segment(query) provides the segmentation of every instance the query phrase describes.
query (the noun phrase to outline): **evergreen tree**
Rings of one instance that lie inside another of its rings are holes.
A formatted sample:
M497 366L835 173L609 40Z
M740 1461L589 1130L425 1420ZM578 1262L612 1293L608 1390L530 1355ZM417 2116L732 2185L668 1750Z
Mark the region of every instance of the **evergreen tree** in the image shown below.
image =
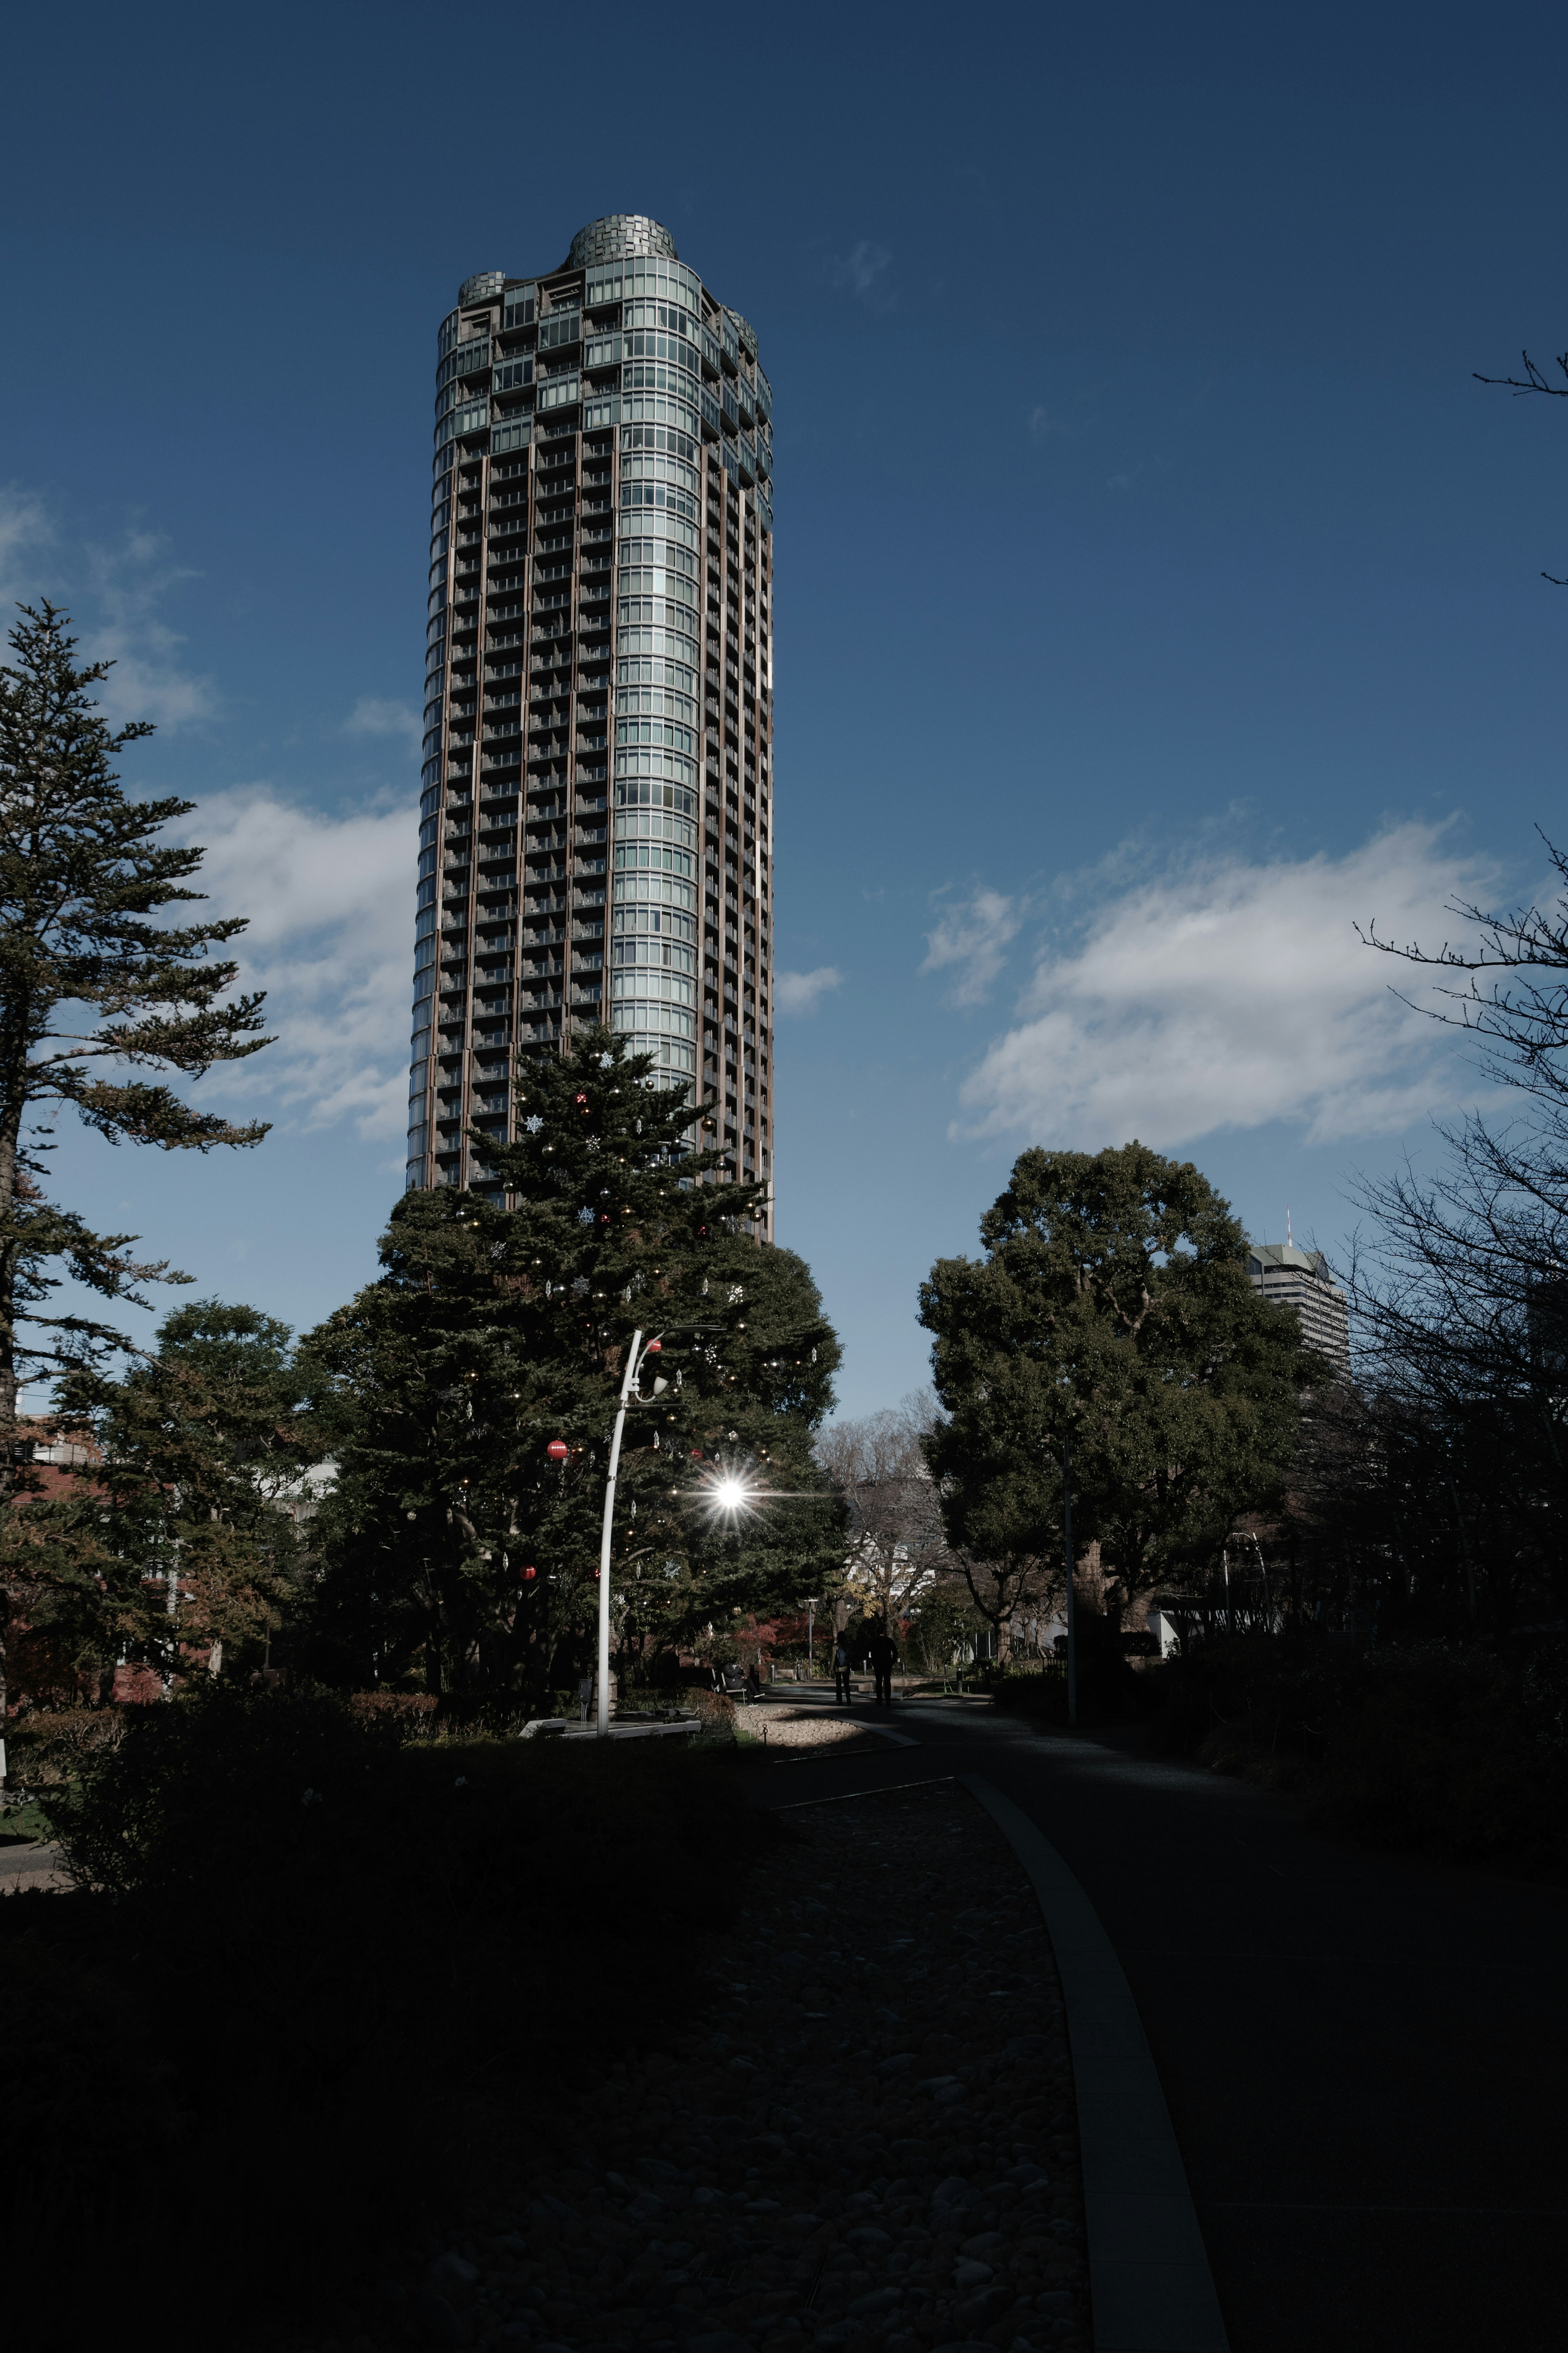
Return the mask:
M174 1673L195 1653L216 1671L240 1648L262 1644L279 1625L297 1587L299 1545L291 1505L312 1451L311 1431L300 1416L301 1386L289 1357L289 1328L252 1308L207 1300L175 1310L158 1329L158 1349L117 1381L89 1366L68 1375L61 1392L61 1424L91 1441L92 1459L77 1467L76 1493L15 1510L6 1530L33 1581L29 1616L82 1671L123 1657Z
M397 1205L381 1248L384 1272L308 1342L322 1413L338 1430L339 1487L325 1514L319 1624L338 1641L344 1672L404 1672L418 1652L431 1688L548 1689L561 1645L584 1634L595 1610L600 1516L611 1422L634 1330L665 1335L627 1425L612 1570L622 1647L636 1656L746 1608L784 1606L820 1579L837 1514L810 1458L810 1430L828 1407L837 1345L801 1261L751 1240L760 1188L706 1183L720 1156L685 1148L696 1115L682 1086L660 1086L650 1058L595 1029L571 1053L519 1064L520 1140L509 1146L472 1137L490 1182L482 1192L409 1192ZM729 1525L694 1501L706 1477L747 1465L758 1488L789 1495Z
M122 1342L115 1328L28 1312L57 1282L47 1266L63 1260L75 1281L108 1298L131 1298L136 1280L166 1272L126 1259L131 1236L97 1234L42 1197L38 1149L24 1144L28 1121L68 1105L107 1139L197 1150L257 1144L267 1130L194 1111L167 1087L116 1074L123 1064L194 1077L262 1047L258 995L220 1003L237 968L207 956L246 927L242 918L171 928L148 920L159 909L203 896L183 885L200 869L202 849L158 846L159 831L195 805L178 799L128 802L111 763L127 745L154 732L142 722L111 733L89 696L111 665L76 666L65 616L47 603L10 634L16 664L0 667L0 1422L14 1423L18 1386Z
M1060 1555L1062 1445L1070 1438L1076 1540L1099 1539L1111 1611L1217 1553L1237 1514L1275 1504L1295 1450L1300 1393L1329 1370L1304 1348L1295 1312L1264 1302L1245 1279L1245 1236L1226 1205L1194 1166L1168 1161L1136 1143L1093 1155L1031 1149L1017 1159L1009 1186L982 1220L984 1259L940 1261L921 1293L921 1320L933 1334L934 1384L950 1417L928 1445L952 1542L984 1571L972 1580L977 1603L1004 1632L1012 1609L1045 1583Z
M182 1150L256 1144L266 1131L193 1110L172 1089L135 1073L165 1071L191 1080L261 1047L259 997L244 994L224 1004L237 967L208 955L245 927L241 919L167 927L153 920L158 910L202 896L185 886L201 866L201 849L159 846L159 831L195 805L176 798L127 801L113 764L123 749L153 731L142 722L111 732L91 698L110 665L77 665L66 616L46 602L10 634L15 663L0 668L0 1440L12 1459L18 1390L27 1380L58 1375L130 1345L118 1328L82 1315L44 1313L64 1275L106 1300L145 1305L144 1280L184 1281L162 1262L140 1263L129 1253L136 1236L96 1232L76 1213L49 1200L42 1186L50 1120L64 1106L108 1139ZM35 1527L0 1530L0 1638L32 1602ZM37 1482L8 1458L5 1473L7 1504L36 1494Z

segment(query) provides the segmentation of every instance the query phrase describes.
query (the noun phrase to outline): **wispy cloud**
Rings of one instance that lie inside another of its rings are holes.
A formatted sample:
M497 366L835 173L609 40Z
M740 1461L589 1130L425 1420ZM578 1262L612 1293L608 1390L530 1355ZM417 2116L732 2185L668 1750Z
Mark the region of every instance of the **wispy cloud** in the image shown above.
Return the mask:
M1074 952L1043 954L1015 1026L994 1042L961 1092L978 1134L1026 1134L1045 1143L1095 1148L1133 1137L1165 1149L1220 1129L1249 1128L1278 1118L1301 1123L1311 1144L1394 1132L1453 1102L1468 1080L1447 1033L1390 993L1394 981L1415 1000L1431 1002L1417 968L1394 965L1360 944L1354 926L1375 918L1384 936L1436 943L1457 929L1446 908L1456 896L1485 900L1496 877L1449 846L1442 829L1413 824L1388 829L1344 858L1192 862L1125 890L1102 909Z
M267 1021L279 1041L247 1062L213 1071L203 1087L317 1128L351 1116L364 1137L400 1136L405 1124L417 818L414 803L329 815L293 806L264 784L212 797L183 824L183 836L207 847L197 886L207 890L213 913L247 916L250 926L236 944L243 986L268 990Z
M952 1003L972 1006L985 999L1001 969L1008 945L1018 931L1027 909L1026 899L1007 897L985 886L975 886L964 902L943 909L928 938L928 953L921 967L922 973L959 966L958 977L950 992Z
M165 731L211 715L217 701L210 681L193 673L180 658L185 640L162 619L158 607L170 589L197 575L174 563L169 543L162 535L133 528L113 545L69 543L41 495L16 484L0 487L0 617L7 632L15 621L16 603L36 607L45 596L68 612L82 659L113 664L97 696L105 715L113 725L145 718Z
M841 987L844 976L834 966L821 966L808 973L777 972L774 976L774 1010L781 1015L807 1014L815 1010L824 997Z
M199 575L173 562L169 543L162 534L132 530L115 546L89 549L88 594L100 617L97 626L83 630L83 649L90 659L115 664L99 695L105 715L117 723L145 718L164 731L210 717L217 705L212 683L186 670L178 657L186 641L160 617L158 605L173 587Z
M864 239L856 243L847 253L834 257L829 263L829 275L833 284L875 309L889 308L893 298L886 279L893 255L878 242Z
M342 726L342 734L403 738L412 749L418 749L422 735L422 723L419 713L405 702L375 697L361 697Z
M15 484L0 486L0 617L7 632L17 617L14 609L18 602L36 604L39 595L47 592L49 583L39 579L45 551L54 540L54 529L44 502L38 495Z

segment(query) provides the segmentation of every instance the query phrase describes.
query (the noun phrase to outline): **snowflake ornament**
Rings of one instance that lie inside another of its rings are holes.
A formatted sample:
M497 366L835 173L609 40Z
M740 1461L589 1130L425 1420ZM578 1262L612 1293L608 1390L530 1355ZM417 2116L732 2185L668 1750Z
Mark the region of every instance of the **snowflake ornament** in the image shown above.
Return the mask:
M537 1134L542 1131L544 1123L541 1115L536 1113L529 1116L524 1124L529 1134Z
M590 1207L583 1207L578 1213L578 1223L585 1225L592 1225L595 1220L595 1214Z

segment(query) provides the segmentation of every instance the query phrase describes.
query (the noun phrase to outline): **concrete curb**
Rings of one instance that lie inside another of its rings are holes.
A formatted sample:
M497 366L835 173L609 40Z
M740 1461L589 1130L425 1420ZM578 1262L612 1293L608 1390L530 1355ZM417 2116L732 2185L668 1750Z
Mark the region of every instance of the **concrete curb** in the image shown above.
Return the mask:
M1141 2019L1116 1953L1080 1883L1051 1844L1021 1810L979 1774L955 1776L986 1809L1010 1842L1035 1888L1055 1952L1065 1999L1079 2116L1095 2353L1228 2353L1228 2342L1185 2172Z

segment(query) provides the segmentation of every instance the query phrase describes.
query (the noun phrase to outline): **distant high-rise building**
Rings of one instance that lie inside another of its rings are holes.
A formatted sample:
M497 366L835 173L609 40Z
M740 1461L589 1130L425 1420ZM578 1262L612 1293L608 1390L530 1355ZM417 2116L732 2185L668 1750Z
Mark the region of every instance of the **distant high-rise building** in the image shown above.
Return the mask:
M1349 1377L1348 1303L1345 1293L1331 1282L1327 1261L1321 1253L1302 1250L1289 1243L1249 1243L1247 1268L1250 1282L1270 1302L1297 1308L1305 1342L1331 1363L1342 1377Z
M510 1139L517 1053L562 1051L574 1029L605 1020L702 1100L701 1143L739 1179L772 1180L772 398L752 329L679 260L668 230L644 216L612 216L579 231L563 265L532 279L494 270L468 279L439 330L406 1183L411 1187L468 1183L468 1126Z

